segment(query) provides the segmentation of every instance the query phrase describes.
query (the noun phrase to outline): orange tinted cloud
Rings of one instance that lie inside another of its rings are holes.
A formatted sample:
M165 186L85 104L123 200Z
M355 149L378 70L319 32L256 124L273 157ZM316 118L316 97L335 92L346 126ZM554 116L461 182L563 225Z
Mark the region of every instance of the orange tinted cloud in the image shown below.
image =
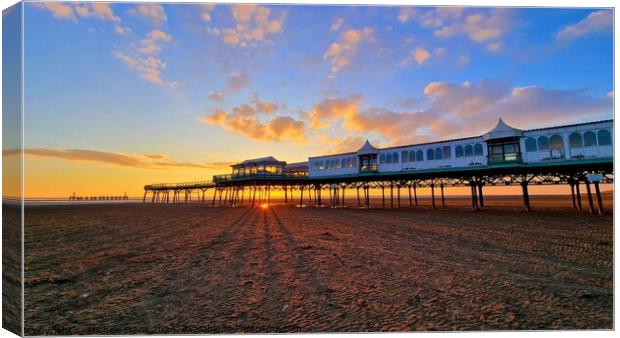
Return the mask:
M137 4L136 6L128 11L128 13L134 15L143 19L155 25L160 25L167 21L167 17L163 7L157 4Z
M365 27L358 30L352 29L348 29L341 34L338 41L331 44L323 56L323 59L331 61L331 70L330 77L334 76L336 72L348 66L357 53L358 47L362 42L372 40L374 30L370 27Z
M34 156L58 158L73 161L97 162L120 166L147 169L162 169L172 167L199 168L208 169L226 169L231 163L222 162L203 164L199 163L181 162L173 160L166 156L154 154L134 155L83 149L60 149L38 148L24 149L24 156ZM3 150L3 157L17 156L22 152L18 149Z
M235 132L256 140L268 142L291 141L298 144L302 144L307 142L306 125L304 121L298 120L286 115L280 115L269 118L264 117L272 114L278 109L278 104L274 102L264 102L260 101L255 97L252 102L236 106L229 112L219 109L214 110L211 114L201 117L199 121L206 124L216 125L228 130Z

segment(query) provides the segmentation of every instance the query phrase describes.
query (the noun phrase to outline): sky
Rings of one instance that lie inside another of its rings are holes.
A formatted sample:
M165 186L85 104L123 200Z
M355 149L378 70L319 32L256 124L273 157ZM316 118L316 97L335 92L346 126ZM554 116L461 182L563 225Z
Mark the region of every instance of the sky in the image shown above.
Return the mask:
M230 172L229 165L245 159L272 155L288 162L304 161L309 156L356 150L367 139L380 147L478 135L491 129L501 116L510 125L523 129L605 119L613 117L613 10L604 9L340 6L106 3L26 3L24 9L24 54L25 196L30 197L106 194L140 195L145 183L208 180L214 174ZM3 148L4 161L15 161L16 153Z

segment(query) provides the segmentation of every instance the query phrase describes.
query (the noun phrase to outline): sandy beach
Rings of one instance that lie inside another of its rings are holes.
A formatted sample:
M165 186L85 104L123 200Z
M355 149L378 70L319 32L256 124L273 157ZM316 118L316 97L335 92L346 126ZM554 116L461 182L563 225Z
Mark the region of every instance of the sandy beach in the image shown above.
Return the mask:
M613 329L613 219L610 195L606 195L606 215L598 216L570 209L570 197L533 196L534 213L522 212L519 197L487 197L488 209L471 213L467 199L449 199L449 208L432 210L425 199L422 207L394 209L320 208L300 208L278 205L265 208L227 207L211 208L202 204L180 205L158 205L140 204L35 206L26 207L25 322L27 335L56 334L198 333L213 332L321 332L467 330Z

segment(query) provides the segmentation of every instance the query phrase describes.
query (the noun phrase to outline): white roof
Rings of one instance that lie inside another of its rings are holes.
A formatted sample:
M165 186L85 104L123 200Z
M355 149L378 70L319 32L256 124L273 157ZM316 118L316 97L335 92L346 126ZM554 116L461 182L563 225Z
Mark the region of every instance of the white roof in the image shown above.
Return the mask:
M504 122L502 118L500 118L496 126L490 131L483 135L483 139L485 140L509 137L519 137L523 135L523 131L510 126Z
M379 149L375 147L367 140L366 140L363 146L357 151L358 155L371 154L373 154L378 153Z

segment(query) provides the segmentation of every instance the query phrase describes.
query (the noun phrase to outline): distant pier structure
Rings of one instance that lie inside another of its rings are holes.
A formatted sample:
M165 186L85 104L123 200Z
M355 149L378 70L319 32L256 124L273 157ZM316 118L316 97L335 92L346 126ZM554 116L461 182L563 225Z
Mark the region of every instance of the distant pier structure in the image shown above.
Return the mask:
M495 127L483 135L435 142L384 148L376 148L368 141L355 152L310 157L307 162L291 163L280 161L271 156L249 160L233 165L231 174L215 175L211 181L145 185L143 202L160 203L180 203L199 202L216 206L261 205L271 202L271 192L277 190L284 194L284 202L304 206L345 206L345 190L356 191L356 207L370 207L370 191L381 191L381 206L391 208L418 205L417 188L430 188L432 207L445 206L444 190L450 187L470 187L472 211L484 208L484 186L521 186L524 210L531 211L528 187L532 185L553 185L566 184L570 186L573 207L581 211L586 203L590 213L603 213L603 204L599 184L613 183L613 120L608 120L527 130L516 129L500 119ZM586 191L586 201L582 201L582 185Z

